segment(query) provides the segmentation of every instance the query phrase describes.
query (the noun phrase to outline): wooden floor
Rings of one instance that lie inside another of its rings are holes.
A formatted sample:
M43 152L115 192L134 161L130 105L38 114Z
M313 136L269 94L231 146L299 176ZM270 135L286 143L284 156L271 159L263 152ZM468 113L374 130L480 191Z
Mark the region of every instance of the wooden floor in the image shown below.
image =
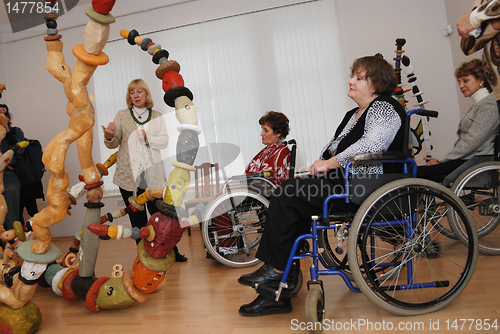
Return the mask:
M266 333L272 334L297 332L297 324L305 321L304 302L307 290L304 285L298 296L293 299L293 312L288 314L250 318L239 316L238 311L239 306L249 302L257 296L253 289L239 285L237 281L238 277L255 269L234 269L206 259L199 229L194 229L191 237L185 234L178 245L181 252L186 254L189 260L185 263L176 263L168 270L166 278L155 293L149 295L144 304L137 303L126 309L118 310L105 310L99 313L91 313L86 309L83 301L67 301L55 295L51 289L38 288L32 301L40 307L43 319L38 333L73 333L145 333L149 334L172 333L231 333L235 334ZM397 332L402 333L447 333L478 332L474 329L465 331L446 328L446 322L461 318L472 319L496 319L500 326L500 257L480 256L475 273L466 290L446 308L435 313L412 317L401 317L385 312L367 300L365 296L350 291L339 277L325 278L326 298L326 311L325 318L337 322L358 322L362 320L373 323L392 322L395 327L400 323L411 330ZM127 270L131 270L136 254L135 242L130 239L101 241L98 260L95 273L97 277L106 276L110 277L113 265L119 263ZM57 238L52 241L65 255L73 238ZM366 328L357 328L341 333L367 333ZM309 279L307 259L302 266L305 280ZM484 333L498 333L500 330L491 330ZM414 330L418 323L424 328ZM434 330L429 327L433 322ZM323 333L334 332L330 330Z

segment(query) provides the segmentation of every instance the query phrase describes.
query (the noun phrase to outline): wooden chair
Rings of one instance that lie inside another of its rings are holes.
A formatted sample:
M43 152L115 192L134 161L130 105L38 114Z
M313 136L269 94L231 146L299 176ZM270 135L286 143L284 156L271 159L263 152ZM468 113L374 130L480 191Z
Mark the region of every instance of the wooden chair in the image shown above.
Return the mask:
M185 201L184 204L185 208L188 213L190 209L195 207L200 203L207 203L216 195L220 192L219 171L219 167L218 163L211 163L207 162L202 164L195 167L195 174L194 178L195 190L195 198ZM188 231L188 235L191 235L191 231L189 227Z

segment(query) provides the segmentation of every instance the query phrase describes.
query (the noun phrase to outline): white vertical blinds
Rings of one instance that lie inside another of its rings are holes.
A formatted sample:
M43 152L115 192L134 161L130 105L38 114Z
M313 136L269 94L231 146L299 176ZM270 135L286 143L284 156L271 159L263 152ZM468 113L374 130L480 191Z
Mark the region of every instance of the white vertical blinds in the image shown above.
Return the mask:
M348 70L344 64L334 0L323 0L305 2L149 33L138 31L144 37L148 37L170 52L170 59L178 61L185 84L194 94L194 102L203 132L200 136L200 149L195 164L206 162L219 162L225 177L242 174L246 165L262 148L258 119L268 110L284 112L290 120L291 131L288 139L295 138L298 144L297 157L297 168L307 168L318 156L320 150L330 138L348 108L347 93ZM105 50L111 60L108 64L97 69L93 77L95 92L96 122L99 127L98 137L100 162L105 160L114 152L104 147L101 126L112 121L117 111L126 108L125 98L127 85L132 79L142 78L149 84L155 103L154 109L163 112L170 138L169 147L161 153L165 160L166 176L172 169L171 162L175 160L175 154L178 131L174 110L164 103L161 82L154 74L157 67L152 61L149 54L121 39L107 43ZM105 178L105 194L117 193L117 188L112 183L113 167L109 177ZM126 27L129 31L135 27Z

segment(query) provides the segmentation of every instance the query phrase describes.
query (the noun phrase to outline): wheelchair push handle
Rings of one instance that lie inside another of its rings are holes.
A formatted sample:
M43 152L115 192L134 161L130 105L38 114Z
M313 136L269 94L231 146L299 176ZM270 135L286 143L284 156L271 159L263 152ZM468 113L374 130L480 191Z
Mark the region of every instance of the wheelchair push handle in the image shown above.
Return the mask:
M424 109L413 109L408 111L407 115L410 116L414 114L417 114L421 116L425 116L430 117L437 118L439 113L436 111Z

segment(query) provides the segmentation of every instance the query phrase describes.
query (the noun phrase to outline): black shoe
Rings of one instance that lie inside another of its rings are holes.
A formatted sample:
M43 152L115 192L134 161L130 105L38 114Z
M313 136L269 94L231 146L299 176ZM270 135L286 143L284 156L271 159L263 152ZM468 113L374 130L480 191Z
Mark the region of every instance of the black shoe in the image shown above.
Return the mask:
M175 257L175 261L178 262L185 262L189 259L183 255L179 253L177 246L174 246L173 251L174 249Z
M253 287L257 284L277 283L281 282L282 274L275 271L273 267L267 264L265 264L259 268L259 269L252 273L243 275L238 279L238 283L247 286Z
M250 317L257 316L261 316L271 314L283 314L292 312L292 306L289 298L281 301L276 301L272 299L259 295L255 300L248 304L242 305L239 310L239 313L244 316L248 316Z
M176 253L175 256L175 261L178 262L185 262L189 259L183 255L179 253Z

